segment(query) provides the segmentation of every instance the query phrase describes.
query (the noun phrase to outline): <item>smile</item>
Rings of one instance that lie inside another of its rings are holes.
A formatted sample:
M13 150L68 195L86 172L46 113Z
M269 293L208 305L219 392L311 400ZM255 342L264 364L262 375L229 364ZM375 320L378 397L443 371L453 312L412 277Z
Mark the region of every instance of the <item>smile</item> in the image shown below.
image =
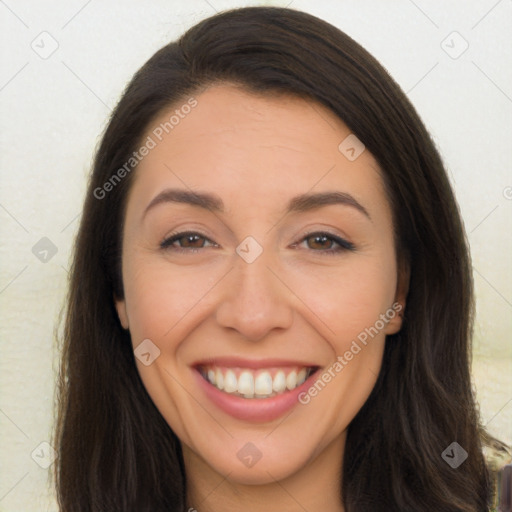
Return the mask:
M298 360L293 361L282 359L244 359L237 357L214 357L194 362L191 366L198 386L207 402L219 410L239 420L253 422L264 423L276 420L299 404L298 396L308 388L321 370L321 366Z
M230 368L213 365L200 366L198 369L203 378L216 388L224 393L248 399L260 399L271 398L293 390L302 385L318 367L273 367L261 369L256 369L237 367Z

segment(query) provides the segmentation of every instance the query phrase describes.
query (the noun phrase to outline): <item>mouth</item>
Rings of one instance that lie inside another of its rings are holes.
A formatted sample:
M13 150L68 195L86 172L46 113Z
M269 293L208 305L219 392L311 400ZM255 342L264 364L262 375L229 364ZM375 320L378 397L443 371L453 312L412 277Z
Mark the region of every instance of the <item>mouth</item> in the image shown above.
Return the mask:
M197 370L206 381L223 393L247 399L268 399L294 390L303 384L319 367L315 366L278 366L262 368L227 367L209 364L196 366Z
M191 366L198 386L202 391L204 398L219 410L239 420L258 423L269 423L281 417L300 403L298 398L311 384L320 370L320 366L297 361L274 360L250 360L235 358L215 358L196 363Z

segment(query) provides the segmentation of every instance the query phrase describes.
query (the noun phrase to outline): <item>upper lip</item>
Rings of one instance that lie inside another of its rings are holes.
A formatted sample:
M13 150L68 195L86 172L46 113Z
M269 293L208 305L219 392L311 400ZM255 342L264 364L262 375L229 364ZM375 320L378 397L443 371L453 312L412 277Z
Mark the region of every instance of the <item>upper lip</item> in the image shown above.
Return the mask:
M215 366L231 368L235 367L257 369L273 367L318 367L319 365L308 362L294 360L273 358L271 359L245 359L237 357L212 357L196 361L190 366L195 367Z

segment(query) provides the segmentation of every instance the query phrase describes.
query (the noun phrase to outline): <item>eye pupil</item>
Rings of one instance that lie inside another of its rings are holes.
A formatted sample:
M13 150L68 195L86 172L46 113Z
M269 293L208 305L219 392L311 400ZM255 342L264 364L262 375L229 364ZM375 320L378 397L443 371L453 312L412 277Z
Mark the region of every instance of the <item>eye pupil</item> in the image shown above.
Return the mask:
M190 246L188 243L193 244L202 238L202 237L196 234L188 234L190 235L183 236L180 240L180 242L185 241L184 247ZM192 246L196 247L193 245L192 245ZM198 246L201 247L201 245Z
M330 238L325 235L316 235L309 237L310 241L311 239L315 242L313 242L313 246L317 244L318 243L321 247L319 248L324 249L325 249L325 241L329 242Z

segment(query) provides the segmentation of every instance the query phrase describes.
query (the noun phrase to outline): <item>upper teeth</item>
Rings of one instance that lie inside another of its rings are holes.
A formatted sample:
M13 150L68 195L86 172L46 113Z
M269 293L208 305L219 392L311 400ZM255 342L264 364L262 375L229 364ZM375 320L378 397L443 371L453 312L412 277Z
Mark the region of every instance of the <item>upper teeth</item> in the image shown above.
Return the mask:
M222 368L214 366L210 366L202 369L201 373L206 377L209 382L220 390L232 394L238 394L248 398L265 398L283 393L287 390L292 390L302 384L310 374L312 368L296 368L259 370L255 370L240 368Z

